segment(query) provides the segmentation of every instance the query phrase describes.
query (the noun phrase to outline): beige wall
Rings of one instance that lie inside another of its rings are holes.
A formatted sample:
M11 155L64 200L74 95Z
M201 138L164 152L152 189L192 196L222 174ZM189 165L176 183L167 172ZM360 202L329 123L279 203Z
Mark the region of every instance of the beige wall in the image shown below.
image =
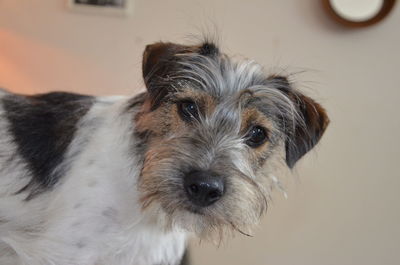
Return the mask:
M300 86L318 99L328 109L332 122L317 151L307 157L298 168L296 176L288 180L288 197L286 201L281 194L276 194L265 219L253 238L239 236L217 249L209 244L194 242L192 256L195 265L214 264L242 265L246 264L301 265L400 264L400 146L399 142L400 132L399 104L400 94L400 9L398 5L387 20L377 26L361 30L348 30L336 25L326 18L317 0L251 1L234 1L136 0L133 16L122 18L76 14L65 10L63 0L0 0L0 86L27 93L60 90L99 94L131 94L143 88L140 73L140 56L145 44L159 40L181 41L187 33L198 32L197 28L211 21L220 28L222 42L229 53L245 55L258 60L269 69L279 66L295 72L307 71L297 76Z

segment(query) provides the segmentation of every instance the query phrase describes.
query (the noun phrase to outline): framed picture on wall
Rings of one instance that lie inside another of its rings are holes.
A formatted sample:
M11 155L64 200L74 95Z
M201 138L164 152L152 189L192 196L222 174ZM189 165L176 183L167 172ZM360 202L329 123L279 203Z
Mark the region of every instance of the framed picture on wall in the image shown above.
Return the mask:
M125 15L129 14L132 10L132 5L133 0L67 0L67 5L70 10L85 13L105 15Z

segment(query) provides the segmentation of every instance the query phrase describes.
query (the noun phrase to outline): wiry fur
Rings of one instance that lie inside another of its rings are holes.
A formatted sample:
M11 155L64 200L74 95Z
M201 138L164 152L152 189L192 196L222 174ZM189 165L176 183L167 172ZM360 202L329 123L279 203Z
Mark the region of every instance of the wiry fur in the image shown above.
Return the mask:
M271 182L278 182L274 176L277 169L285 164L290 167L317 143L329 121L321 106L292 88L286 78L278 76L265 76L260 66L252 61L236 62L224 54L211 42L194 46L187 46L169 43L156 43L147 47L143 59L143 73L147 91L131 99L123 97L99 98L68 94L48 94L28 97L0 91L0 264L59 265L114 265L131 264L139 265L178 264L184 252L186 239L190 233L203 238L220 240L222 236L235 231L245 234L260 218L266 210ZM186 176L192 170L210 171L223 178L226 192L216 203L206 207L195 206L188 199L182 184ZM260 147L252 148L246 144L247 134L253 125L263 126L268 133L268 141ZM177 103L188 98L196 103L201 113L198 118L190 122L184 121L178 111Z

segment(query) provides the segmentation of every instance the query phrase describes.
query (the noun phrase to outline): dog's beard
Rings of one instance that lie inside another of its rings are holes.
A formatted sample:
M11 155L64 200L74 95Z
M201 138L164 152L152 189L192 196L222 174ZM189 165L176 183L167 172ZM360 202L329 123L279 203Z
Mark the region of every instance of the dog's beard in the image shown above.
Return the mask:
M220 161L214 161L213 170L219 174L224 175L226 190L224 195L213 204L206 207L199 207L193 204L187 196L184 188L183 181L186 173L195 165L202 167L201 156L194 156L191 145L182 145L182 140L175 144L167 143L157 146L156 151L147 153L139 182L142 206L144 210L151 208L163 213L162 222L166 229L181 229L193 233L200 238L220 243L224 238L228 238L237 232L249 236L251 227L259 222L260 218L267 209L267 193L264 189L262 183L256 182L254 177L252 177L232 161L241 161L245 159L234 159L226 155L219 157Z
M219 201L212 205L207 207L198 207L192 204L186 196L181 186L172 184L175 181L171 181L169 185L160 186L144 192L142 198L142 206L144 211L152 209L158 215L163 216L159 223L167 230L180 229L194 234L199 238L219 244L226 238L229 238L238 233L248 236L251 234L252 227L259 222L260 218L267 209L267 201L263 191L254 187L254 184L248 181L238 181L238 183L230 183L231 191L226 194ZM166 183L170 182L163 180Z

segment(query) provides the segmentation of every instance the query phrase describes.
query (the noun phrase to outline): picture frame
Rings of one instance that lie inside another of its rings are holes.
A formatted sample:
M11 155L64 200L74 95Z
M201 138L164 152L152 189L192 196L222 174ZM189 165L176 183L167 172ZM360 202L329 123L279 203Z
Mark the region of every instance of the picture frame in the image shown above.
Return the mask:
M90 14L98 15L119 16L126 16L132 13L133 5L133 0L66 0L66 2L68 9L74 12Z

